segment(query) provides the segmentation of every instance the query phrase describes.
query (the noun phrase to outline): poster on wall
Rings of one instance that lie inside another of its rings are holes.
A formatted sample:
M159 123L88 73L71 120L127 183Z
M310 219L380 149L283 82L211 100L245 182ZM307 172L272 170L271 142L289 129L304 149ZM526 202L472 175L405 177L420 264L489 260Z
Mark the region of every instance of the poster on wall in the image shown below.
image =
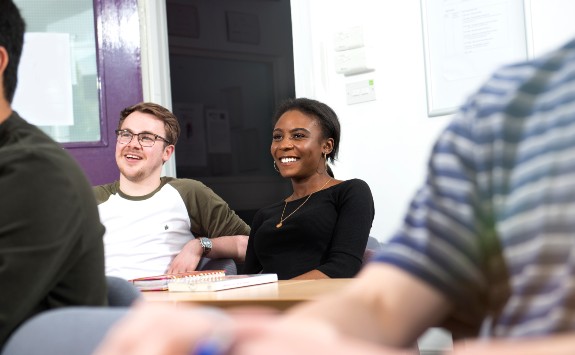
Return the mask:
M523 0L421 0L421 4L425 61L428 113L429 117L451 114L488 78L494 70L504 65L527 59L529 55L527 20L527 12Z
M181 130L180 137L177 144L177 159L179 165L187 167L204 167L208 165L208 158L206 136L206 130L204 122L204 105L197 103L173 103L173 111L180 123Z
M222 153L227 154L232 153L231 140L231 132L229 115L226 109L206 109L206 127L207 135L208 153Z

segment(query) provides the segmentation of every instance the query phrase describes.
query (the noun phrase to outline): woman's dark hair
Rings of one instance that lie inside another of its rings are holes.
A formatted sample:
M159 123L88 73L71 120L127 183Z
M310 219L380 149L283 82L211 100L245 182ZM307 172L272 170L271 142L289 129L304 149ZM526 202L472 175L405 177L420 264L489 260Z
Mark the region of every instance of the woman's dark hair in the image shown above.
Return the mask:
M290 98L281 103L274 114L274 122L277 122L282 115L288 111L296 110L313 117L317 120L320 125L324 139L332 138L334 142L332 151L327 155L327 159L333 164L336 159L338 154L341 130L339 120L336 113L327 105L319 101L307 98ZM330 167L328 165L327 169L330 176L334 176Z

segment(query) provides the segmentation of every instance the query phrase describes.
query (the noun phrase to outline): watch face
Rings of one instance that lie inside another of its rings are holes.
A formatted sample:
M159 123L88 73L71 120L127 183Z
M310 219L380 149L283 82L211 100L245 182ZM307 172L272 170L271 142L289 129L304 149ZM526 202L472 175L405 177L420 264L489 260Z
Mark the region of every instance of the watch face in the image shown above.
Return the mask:
M212 243L210 239L203 237L204 238L200 238L200 242L204 250L204 255L208 253L211 249L212 247Z

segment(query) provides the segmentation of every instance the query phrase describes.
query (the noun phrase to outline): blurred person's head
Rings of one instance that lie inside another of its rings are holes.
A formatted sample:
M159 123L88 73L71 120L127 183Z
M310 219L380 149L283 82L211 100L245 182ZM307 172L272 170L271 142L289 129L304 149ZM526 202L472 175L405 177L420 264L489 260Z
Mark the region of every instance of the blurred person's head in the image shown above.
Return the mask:
M17 84L18 67L22 52L24 39L25 23L20 14L19 10L11 0L0 0L0 77L2 80L2 87L4 99L10 104L13 99Z

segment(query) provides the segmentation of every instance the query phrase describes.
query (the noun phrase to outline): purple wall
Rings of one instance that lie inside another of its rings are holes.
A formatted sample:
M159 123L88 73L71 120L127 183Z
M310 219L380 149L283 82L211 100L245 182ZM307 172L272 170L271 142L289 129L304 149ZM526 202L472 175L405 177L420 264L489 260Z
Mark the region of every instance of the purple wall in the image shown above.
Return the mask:
M115 149L115 132L120 112L124 108L142 100L140 33L137 0L94 0L94 12L96 16L95 22L97 39L98 79L100 87L101 141L95 144L74 144L66 145L66 149L77 159L93 185L108 183L118 179L119 175L114 155Z

